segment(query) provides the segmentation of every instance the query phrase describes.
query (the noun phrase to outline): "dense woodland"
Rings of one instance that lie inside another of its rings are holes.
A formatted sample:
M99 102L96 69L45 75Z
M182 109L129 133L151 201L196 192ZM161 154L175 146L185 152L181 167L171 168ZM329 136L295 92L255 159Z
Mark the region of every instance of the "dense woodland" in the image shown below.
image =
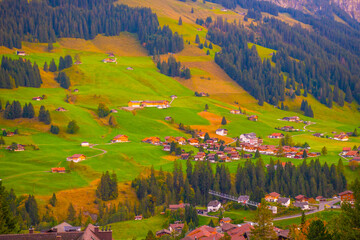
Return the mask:
M175 57L171 55L166 62L165 60L161 62L160 59L157 62L157 67L160 71L163 74L173 77L179 77L187 79L189 79L191 78L191 74L190 69L183 66L182 68L181 63L176 61Z
M0 88L5 88L9 89L16 88L20 86L29 87L35 87L37 88L41 86L42 82L40 74L39 69L36 63L32 65L30 61L21 58L16 60L3 56L2 58L0 72Z
M121 32L126 31L137 34L141 43L146 47L151 55L156 54L161 54L169 52L177 52L182 50L184 46L182 37L176 33L172 33L168 26L159 27L157 16L148 8L131 8L125 5L113 5L114 0L100 0L96 1L92 0L77 1L67 0L32 1L22 0L5 0L0 2L0 14L2 17L0 20L0 44L10 48L21 48L21 40L36 42L55 42L56 38L69 37L88 39L93 39L96 35L101 34L108 36L116 36Z
M210 40L223 46L223 50L215 59L220 66L235 80L255 97L261 106L263 101L276 105L278 101L282 99L282 84L275 78L265 76L269 69L266 65L261 66L260 60L254 52L250 59L240 55L249 55L245 48L247 42L252 42L278 51L273 56L272 61L276 63L276 72L285 72L293 83L287 92L294 98L294 92L298 89L306 95L311 92L320 102L331 108L334 101L343 107L345 98L346 102L351 103L354 99L360 103L360 24L339 8L322 1L321 5L326 5L316 16L305 14L299 10L281 8L271 3L252 0L214 0L213 2L219 3L228 8L235 8L237 4L248 10L246 18L252 18L260 22L256 27L251 24L249 29L234 24L230 25L219 19L211 28L208 35ZM279 12L289 14L295 19L311 26L316 31L310 31L298 25L292 26L274 18L264 18L261 23L261 12L267 12L273 15L277 16ZM348 24L347 25L334 21L333 12ZM277 91L266 92L268 85ZM255 82L248 79L254 78ZM225 35L220 38L219 34ZM242 37L240 41L236 38Z

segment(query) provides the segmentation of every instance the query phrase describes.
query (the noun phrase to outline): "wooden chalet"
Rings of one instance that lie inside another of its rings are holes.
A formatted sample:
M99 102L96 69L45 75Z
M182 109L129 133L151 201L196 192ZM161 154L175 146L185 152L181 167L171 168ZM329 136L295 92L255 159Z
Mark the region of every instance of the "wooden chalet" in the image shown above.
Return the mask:
M75 154L71 156L66 159L68 161L72 161L76 163L82 161L86 159L86 156L82 154Z
M345 201L350 202L354 202L355 199L354 196L353 192L349 190L342 192L338 194L342 202Z
M258 121L258 116L256 115L252 115L248 117L248 120L253 121Z
M57 167L55 168L51 168L51 172L54 173L65 173L66 171L65 167Z
M113 143L129 142L128 137L127 135L118 135L114 137L111 141Z
M268 136L270 138L277 139L285 137L284 136L284 134L280 133L274 133Z

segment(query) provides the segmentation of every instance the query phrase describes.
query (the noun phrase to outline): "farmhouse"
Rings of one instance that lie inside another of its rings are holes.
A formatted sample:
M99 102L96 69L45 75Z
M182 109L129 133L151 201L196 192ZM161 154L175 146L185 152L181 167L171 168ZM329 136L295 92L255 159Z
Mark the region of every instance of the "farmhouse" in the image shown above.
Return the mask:
M252 145L257 145L261 143L262 143L262 139L256 137L256 133L248 133L246 134L241 134L239 137L239 141L243 143L248 143Z
M231 110L230 113L233 114L241 114L241 111L239 110Z
M237 200L238 203L243 203L244 204L248 202L249 200L249 196L247 195L240 195Z
M86 147L90 145L89 142L83 142L80 144L82 147Z
M169 102L170 101L165 100L162 100L158 101L144 101L141 103L143 107L156 107L161 109L162 108L166 108L170 107Z
M224 217L226 218L222 218L220 221L220 225L224 224L225 223L231 223L232 219L228 217Z
M292 122L299 122L300 120L301 119L297 116L292 116L294 117L285 117L281 120Z
M184 154L180 154L182 155L180 156L182 160L187 160L190 156L190 154L188 153L182 153Z
M51 172L54 173L65 173L66 172L65 167L58 167L56 168L51 168Z
M86 156L82 154L75 154L67 158L67 161L72 161L76 163L82 161L86 159Z
M194 138L189 138L188 141L189 144L193 146L198 146L199 144L199 140L198 140Z
M141 102L143 101L129 101L128 103L128 107L140 108L141 106Z
M197 136L202 139L204 139L206 134L205 132L200 132L196 134L198 135Z
M78 60L79 61L75 61L74 65L78 65L82 64L82 62Z
M226 129L217 129L216 132L216 134L222 136L226 136L228 134L228 130Z
M161 143L160 138L158 137L148 137L144 139L143 138L142 142L149 143L153 145L160 145Z
M68 111L64 108L62 107L57 108L55 111L62 112Z
M172 119L172 117L168 116L166 118L165 116L165 121L171 121Z
M313 135L313 136L318 137L324 137L324 134L322 133L316 133L314 134Z
M184 223L182 223L178 221L177 220L174 224L170 224L169 227L170 232L174 232L178 234L181 233L181 232L184 227Z
M204 160L206 155L205 154L204 152L198 152L197 155L194 156L194 160L197 161L203 161Z
M206 225L200 227L195 229L189 233L188 234L184 239L189 240L198 240L202 239L207 240L205 239L217 240L221 239L224 235L217 232L216 228L213 228Z
M171 136L166 136L165 139L166 144L167 143L176 142L176 138Z
M339 134L334 136L334 140L343 141L348 141L349 139L349 138L345 133L341 133Z
M159 238L160 238L165 235L171 235L171 232L170 231L166 229L163 229L156 232L156 237Z
M220 207L221 209L221 204L218 200L214 200L212 201L211 201L208 203L207 208L208 212L215 212L219 211Z
M110 58L107 58L102 60L104 63L116 63L116 58L114 59Z
M277 202L283 206L288 207L289 207L290 203L290 198L285 198L279 197Z
M171 146L169 145L164 145L163 150L163 151L167 151L170 152L171 150Z
M277 201L280 196L280 194L275 192L272 192L270 193L265 196L265 200L269 202L277 202Z
M114 58L116 56L112 53L108 53L108 57L110 58Z
M356 151L349 151L344 154L342 155L345 157L351 158L359 156L358 152Z
M252 115L248 117L248 120L253 121L258 121L258 116L254 115Z
M21 56L26 56L26 52L24 51L18 51L17 49L16 54L16 55Z
M16 152L25 151L25 146L21 144L16 144L16 146L11 145L6 148L7 150Z
M143 216L142 215L138 215L136 216L135 216L134 220L142 220L143 218Z
M296 207L302 208L300 209L302 210L307 210L311 209L309 207L309 203L307 202L296 202L292 204Z
M177 204L169 205L169 209L175 211L179 209L183 209L187 206L191 206L190 205L189 203L179 203L181 204Z
M114 137L111 141L113 143L125 142L129 142L128 137L129 136L123 135L118 135Z
M186 145L187 141L186 138L182 137L176 137L175 140L178 144L182 145Z
M298 129L296 129L292 126L283 126L285 127L281 127L280 130L287 132L296 131L298 131Z
M33 97L32 100L39 101L43 100L43 98L39 96L37 97Z
M299 195L295 197L295 200L298 202L303 202L307 201L307 198L303 195Z
M349 190L339 193L339 196L342 202L344 201L353 202L355 200L353 192Z
M285 136L281 133L274 133L270 135L267 137L277 139L282 138Z

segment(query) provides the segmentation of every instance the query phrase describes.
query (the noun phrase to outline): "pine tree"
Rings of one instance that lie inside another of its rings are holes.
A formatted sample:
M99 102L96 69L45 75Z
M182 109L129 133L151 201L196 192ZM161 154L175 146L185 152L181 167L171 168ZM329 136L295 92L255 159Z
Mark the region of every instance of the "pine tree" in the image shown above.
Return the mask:
M49 110L46 110L44 117L44 121L43 122L47 125L49 125L51 123L51 119Z
M255 157L254 155L255 158L260 158L261 156L258 149L257 149L255 153Z
M56 72L57 71L57 67L55 63L54 59L52 59L49 66L49 71L52 72Z
M226 125L227 123L227 119L226 121L225 117L223 117L221 123L221 125Z
M109 125L113 127L116 127L117 125L117 121L115 117L114 116L110 116L109 121Z
M305 159L308 157L306 150L303 150L302 158Z
M0 141L0 146L4 146L6 144L4 138L3 140L3 136L1 136Z
M200 43L200 39L198 34L197 34L195 39L195 43L199 44Z
M46 73L47 71L48 73L49 69L47 62L45 62L44 65L43 69Z
M211 42L210 41L209 48L209 49L213 49L213 46Z
M38 119L40 122L44 122L46 117L46 113L45 106L41 105L39 112Z
M206 55L210 55L210 51L208 50L207 49Z
M56 205L57 199L55 193L53 193L52 197L49 201L49 202L54 208Z
M6 234L15 233L18 231L18 227L17 223L16 216L14 216L11 210L11 208L9 200L9 195L5 188L5 187L2 186L2 181L0 181L0 213L1 219L0 234Z
M359 134L357 130L357 128L355 128L352 135L355 137L359 136Z
M70 134L74 134L78 132L79 128L79 127L76 122L77 121L73 120L69 122L67 127L67 131L66 132Z
M26 102L23 108L22 115L23 118L28 118L28 106Z
M73 206L71 202L68 208L67 222L68 220L71 224L72 223L76 220L76 211Z
M346 90L345 101L349 103L352 103L353 99L353 98L349 85Z
M205 106L205 111L208 111L209 108L207 103Z
M258 208L254 219L255 224L254 227L251 232L251 238L254 239L277 239L276 236L272 222L272 214L271 210L268 209L268 205L264 198L261 202L261 204Z
M25 209L29 216L30 220L30 224L34 226L38 224L40 221L39 215L38 212L38 208L37 203L34 196L30 194L25 202Z
M47 50L48 48L48 52L49 51L53 50L53 44L54 43L50 42L48 44Z
M179 16L178 25L182 25L182 18L180 17Z
M65 67L66 68L68 68L72 66L73 65L73 61L71 56L70 55L66 55L64 59Z
M323 221L319 219L317 220L313 220L310 224L308 229L308 233L306 234L307 238L308 239L315 240L332 239L331 235L329 234Z
M30 119L35 117L35 111L33 106L32 103L29 103L27 109L27 117Z
M65 65L65 61L63 57L61 56L60 55L59 62L58 70L61 71L66 68Z
M191 13L194 13L194 8L192 8L191 11Z

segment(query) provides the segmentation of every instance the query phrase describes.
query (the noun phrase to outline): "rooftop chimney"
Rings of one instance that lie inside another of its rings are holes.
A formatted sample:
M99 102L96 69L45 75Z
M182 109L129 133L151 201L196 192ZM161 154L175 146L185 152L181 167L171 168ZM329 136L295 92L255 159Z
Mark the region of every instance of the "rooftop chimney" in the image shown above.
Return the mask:
M56 240L62 240L62 236L61 235L57 235L56 238Z
M34 228L30 227L29 230L29 234L33 234L34 232Z
M95 233L98 233L99 232L99 228L100 227L96 226L94 228Z

